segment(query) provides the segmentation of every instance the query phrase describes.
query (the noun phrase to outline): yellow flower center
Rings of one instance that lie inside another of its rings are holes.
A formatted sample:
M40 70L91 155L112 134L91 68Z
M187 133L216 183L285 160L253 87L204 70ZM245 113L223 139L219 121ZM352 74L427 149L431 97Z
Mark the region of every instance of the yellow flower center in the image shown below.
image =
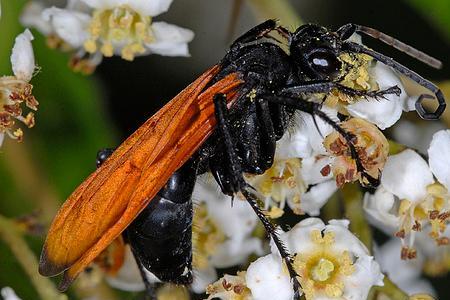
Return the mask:
M285 204L287 199L290 199L293 206L291 208L295 214L303 214L300 205L301 195L305 192L306 188L300 173L301 162L300 159L294 158L293 159L281 160L275 160L271 168L261 175L254 176L247 174L246 177L246 181L256 189L265 199L265 204L269 217L274 218L281 217L284 213Z
M197 269L206 269L209 264L209 257L217 251L218 246L226 240L225 236L218 226L208 215L206 205L203 203L195 207L194 211L192 239L193 243L193 249L195 249L195 254L193 257L193 267Z
M13 129L15 123L14 119L24 123L29 129L35 125L34 115L31 111L25 116L22 115L22 103L25 103L26 107L33 110L37 110L38 103L32 93L33 86L24 80L19 79L14 76L4 76L0 78L0 133L7 133L11 138L21 140L23 135L21 128Z
M325 258L321 257L323 258L320 258L317 264L312 268L311 273L311 278L316 281L324 281L328 280L331 276L331 273L334 271L335 267L333 263L329 260Z
M355 270L350 255L347 251L339 252L334 249L334 233L328 232L323 235L318 229L311 232L311 239L315 246L308 252L297 253L294 260L294 267L300 277L300 282L304 290L306 299L312 299L319 295L323 295L334 298L341 297L344 292L344 278L354 273Z
M154 38L150 27L151 23L151 17L142 15L125 5L111 9L94 11L93 17L89 27L90 38L84 44L85 50L90 53L94 53L100 50L103 55L107 57L113 56L116 48L120 48L122 58L132 61L136 54L141 54L145 52L144 44L154 42Z

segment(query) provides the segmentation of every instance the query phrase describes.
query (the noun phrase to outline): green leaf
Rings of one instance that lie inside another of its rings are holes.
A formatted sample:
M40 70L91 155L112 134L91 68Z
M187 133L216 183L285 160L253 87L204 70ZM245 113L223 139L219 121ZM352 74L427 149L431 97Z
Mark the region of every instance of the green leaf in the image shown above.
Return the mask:
M69 55L48 48L44 37L34 30L35 39L33 43L36 61L41 71L30 81L34 87L33 92L40 104L36 116L36 127L29 129L21 126L24 132L24 143L20 144L7 138L0 150L0 214L13 217L29 213L40 208L44 216L51 217L60 205L81 181L95 169L96 154L99 149L117 145L114 136L115 131L107 119L98 82L94 77L86 77L72 72L67 65ZM0 22L0 75L12 75L10 56L15 37L25 29L19 23L18 18L25 1L21 0L2 1L2 18ZM6 259L0 259L0 287L7 285L13 287L22 299L39 299L30 282L0 240L0 257Z
M404 0L418 10L422 14L426 16L430 21L435 26L448 37L450 38L450 5L448 0L426 0L428 1L420 0Z

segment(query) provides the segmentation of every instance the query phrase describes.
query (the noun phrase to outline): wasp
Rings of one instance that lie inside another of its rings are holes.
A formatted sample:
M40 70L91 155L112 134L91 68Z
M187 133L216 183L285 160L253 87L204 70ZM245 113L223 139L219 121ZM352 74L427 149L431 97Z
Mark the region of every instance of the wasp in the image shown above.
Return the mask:
M428 89L431 93L420 95L415 104L417 112L423 119L437 119L444 111L446 104L442 93L437 86L389 57L350 40L354 33L368 35L398 49L435 68L441 68L441 62L375 29L349 23L334 31L312 24L304 25L292 32L279 25L275 20L268 20L251 29L233 42L225 57L177 95L130 136L114 151L109 150L100 152L97 169L71 194L54 219L43 247L39 268L41 275L52 276L64 272L60 289L65 290L82 271L115 239L124 233L139 265L147 269L163 281L184 284L192 283L192 251L191 236L193 211L191 198L197 175L210 171L225 195L242 194L258 216L277 247L289 271L298 299L300 286L289 255L272 224L258 205L255 191L243 180L243 173L262 174L273 165L276 142L287 130L296 111L303 111L328 123L344 138L361 175L372 186L378 185L378 178L373 178L366 173L354 145L354 137L320 110L322 104L307 100L308 95L320 93L326 94L335 89L352 97L382 97L388 94L400 94L398 86L378 91L355 90L340 84L344 64L339 58L343 53L368 55ZM435 111L427 111L422 104L425 99L437 99L438 105Z

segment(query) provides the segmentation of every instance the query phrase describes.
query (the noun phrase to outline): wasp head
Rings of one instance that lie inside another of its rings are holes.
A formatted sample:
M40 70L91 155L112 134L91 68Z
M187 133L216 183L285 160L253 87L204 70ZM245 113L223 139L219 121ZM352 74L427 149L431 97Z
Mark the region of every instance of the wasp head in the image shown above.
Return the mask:
M342 67L342 63L339 58L341 43L341 39L336 33L332 32L325 28L317 25L308 24L300 27L296 30L292 36L290 44L290 50L291 56L298 66L300 71L310 78L317 80L332 80L338 77Z

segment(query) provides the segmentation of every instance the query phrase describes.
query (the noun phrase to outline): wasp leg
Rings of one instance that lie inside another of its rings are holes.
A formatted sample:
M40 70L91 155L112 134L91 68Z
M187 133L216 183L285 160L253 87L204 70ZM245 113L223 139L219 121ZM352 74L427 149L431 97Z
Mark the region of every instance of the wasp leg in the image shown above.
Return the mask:
M446 107L445 99L441 90L434 84L413 71L392 59L380 53L355 43L347 41L348 42L343 43L342 50L354 53L363 53L368 55L399 72L432 92L434 96L427 94L421 94L415 104L415 107L420 117L426 120L437 120L442 114ZM428 99L433 99L436 98L438 102L438 106L434 112L427 111L423 106L423 100Z
M287 29L281 26L277 25L276 20L270 19L254 27L236 39L230 47L231 51L238 49L244 46L249 43L257 41L265 37L273 40L276 42L280 42L275 38L269 35L272 31L278 32L281 36L287 40L290 40L291 36L291 32Z
M155 300L157 299L156 290L157 284L155 283L150 283L148 279L142 263L139 258L139 256L135 252L131 246L130 248L132 253L138 267L142 280L143 280L146 291L145 299L151 300Z
M234 140L229 129L229 121L228 110L226 104L226 96L223 94L218 94L214 96L215 113L218 125L218 129L222 136L225 148L224 154L226 155L226 162L229 163L227 166L229 174L220 174L222 170L218 169L213 174L221 187L223 192L228 195L232 196L240 191L242 187L247 186L242 176L241 165L237 158L238 157L236 153ZM212 166L214 171L216 169Z
M226 106L226 97L222 94L218 94L214 96L215 111L218 124L218 129L222 134L231 169L230 173L232 174L231 179L236 185L233 189L236 192L241 192L264 226L266 231L273 240L282 258L285 262L292 280L295 294L294 295L294 299L300 299L300 291L301 287L292 263L292 258L280 238L275 227L260 208L257 203L258 198L250 191L251 187L244 181L234 148L231 134L229 130L228 121L228 110Z
M393 94L400 96L402 90L397 86L393 86L387 89L378 91L370 91L358 90L350 88L338 83L329 81L331 82L325 82L307 83L303 85L293 86L288 87L281 90L281 93L291 96L302 94L317 93L328 93L332 91L332 89L336 89L343 93L352 97L356 97L373 98L377 99L384 98L388 95Z
M272 19L270 19L254 27L236 39L230 47L230 49L239 48L245 44L253 42L263 37L270 32L276 29L277 25L276 21Z
M351 158L355 161L358 172L362 174L360 175L367 180L371 187L377 187L380 182L380 178L375 178L369 175L366 171L362 164L361 160L355 147L353 143L355 139L354 135L346 131L337 123L330 118L327 114L320 110L321 104L307 101L299 99L294 97L278 96L269 94L261 96L268 101L277 103L282 104L293 107L298 110L311 114L313 117L317 116L330 125L344 138L349 148L351 154Z

